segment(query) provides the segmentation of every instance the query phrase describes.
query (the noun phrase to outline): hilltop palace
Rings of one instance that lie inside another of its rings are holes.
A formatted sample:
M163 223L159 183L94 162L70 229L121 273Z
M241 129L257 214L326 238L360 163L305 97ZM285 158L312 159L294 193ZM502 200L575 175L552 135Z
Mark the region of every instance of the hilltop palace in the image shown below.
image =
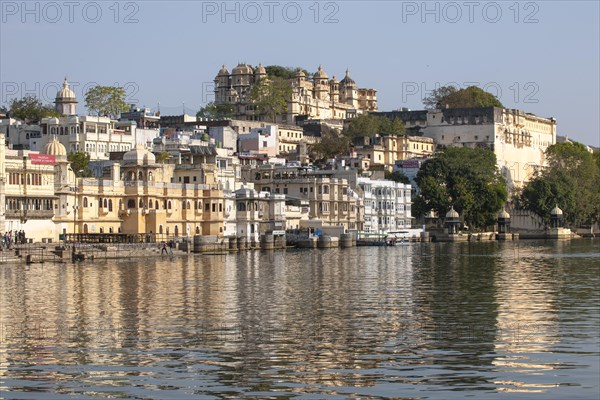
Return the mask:
M345 119L361 113L377 111L376 89L358 88L346 69L345 77L339 82L334 75L331 80L320 65L318 69L311 79L307 77L304 71L298 69L294 78L290 80L292 91L292 97L288 104L287 113L278 117L276 122L293 124L298 117L304 119ZM215 104L234 104L236 118L244 120L257 120L259 116L255 115L255 111L248 98L254 84L260 80L267 77L266 69L260 64L255 70L247 64L239 64L230 72L224 64L215 78Z

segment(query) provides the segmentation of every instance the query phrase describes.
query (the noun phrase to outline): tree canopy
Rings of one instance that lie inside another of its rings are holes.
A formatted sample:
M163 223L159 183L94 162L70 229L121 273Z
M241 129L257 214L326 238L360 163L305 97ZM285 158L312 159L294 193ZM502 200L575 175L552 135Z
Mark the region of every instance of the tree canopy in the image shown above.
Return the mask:
M40 122L42 118L49 117L57 117L61 114L51 105L44 105L37 97L28 95L20 99L12 99L9 106L10 110L10 117L22 120L28 123L36 122Z
M451 147L436 155L435 157L424 162L417 176L416 181L420 189L420 194L415 200L413 209L416 215L421 216L433 209L442 218L452 206L463 217L466 224L473 228L480 229L494 225L499 211L506 201L507 195L506 183L500 174L496 164L496 157L494 153L486 149L457 148Z
M545 151L548 167L544 169L524 187L518 199L519 204L524 208L536 213L548 224L551 210L557 205L562 209L565 222L568 226L590 225L596 222L600 222L600 163L596 154L592 154L580 143L563 142L552 145Z
M71 167L77 177L92 177L92 172L89 166L90 161L90 157L89 153L83 152L73 152L69 153L67 159L71 163Z
M269 77L278 77L286 80L295 78L298 69L301 69L308 77L308 71L302 68L285 67L277 65L271 65L265 67L266 72Z
M405 127L403 122L399 119L391 120L385 117L368 114L363 114L351 120L347 127L343 130L343 134L351 139L358 137L365 136L371 137L377 135L401 135L405 134Z
M471 86L463 89L459 89L450 85L433 90L431 94L423 99L423 103L426 109L462 108L487 107L504 107L498 98L492 94L476 86Z
M209 102L197 112L196 116L202 118L214 119L218 120L222 119L235 118L235 110L234 105L230 104L216 104L213 102Z
M129 105L125 102L126 94L124 87L98 86L93 87L88 90L85 96L86 107L91 111L95 112L99 116L106 116L114 118L118 117L120 113L127 110Z
M324 126L321 135L321 140L320 142L309 145L309 153L312 159L318 161L324 161L335 157L335 156L348 154L350 147L350 139L339 132L338 131L327 126Z
M286 113L288 108L288 103L291 99L292 93L292 89L290 85L285 79L278 77L264 78L253 85L249 95L250 101L254 106L259 115L264 116L271 122L276 122L277 115Z

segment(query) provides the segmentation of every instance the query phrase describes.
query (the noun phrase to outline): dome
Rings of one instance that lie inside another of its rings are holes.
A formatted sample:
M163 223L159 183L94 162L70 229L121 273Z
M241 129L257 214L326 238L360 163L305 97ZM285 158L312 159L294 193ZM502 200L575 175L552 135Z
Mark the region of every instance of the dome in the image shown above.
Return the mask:
M305 72L300 68L299 67L296 71L296 73L295 77L298 78L305 78L306 76Z
M560 216L558 215L562 216L563 215L563 211L556 205L554 209L552 209L551 214L551 215Z
M67 81L67 80L66 76L65 79L63 83L63 88L57 93L56 98L57 101L62 100L75 100L76 98L75 93L71 90Z
M265 75L267 74L266 69L260 63L255 72L256 75Z
M347 68L345 76L342 80L341 83L343 85L355 85L355 81L349 76L349 71Z
M503 208L500 212L497 217L499 219L510 219L510 214Z
M131 163L132 161L138 165L142 165L154 164L156 161L156 157L142 145L137 144L134 149L127 152L123 156L123 161Z
M253 74L253 70L249 65L245 64L238 64L232 71L232 75L238 75L249 74Z
M321 65L320 65L317 72L313 75L313 79L327 79L328 77Z
M338 84L339 82L336 78L335 74L330 80L329 83L332 84Z
M217 76L222 76L229 75L229 72L226 66L223 64L221 69L219 71Z
M453 207L446 213L446 219L458 219L459 217L459 215L457 211L455 211Z
M51 140L44 146L43 153L45 154L57 156L67 156L67 152L65 146L61 143L60 143L56 137L57 136L53 136L52 140Z

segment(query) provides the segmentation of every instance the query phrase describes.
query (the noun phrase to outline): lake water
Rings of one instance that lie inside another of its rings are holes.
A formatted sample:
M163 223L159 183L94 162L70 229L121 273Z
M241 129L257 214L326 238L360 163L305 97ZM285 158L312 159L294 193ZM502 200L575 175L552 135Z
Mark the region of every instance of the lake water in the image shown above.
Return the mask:
M600 395L600 240L549 241L524 241L512 243L413 244L409 246L243 253L225 256L159 257L135 260L73 264L0 265L0 397L8 399L84 399L111 398L154 399L281 398L313 399L376 398L436 399L598 399Z

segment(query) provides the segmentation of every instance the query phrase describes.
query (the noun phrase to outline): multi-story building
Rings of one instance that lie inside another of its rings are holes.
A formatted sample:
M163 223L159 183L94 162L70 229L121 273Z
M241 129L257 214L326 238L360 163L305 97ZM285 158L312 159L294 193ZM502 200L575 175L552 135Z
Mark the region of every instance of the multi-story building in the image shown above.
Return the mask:
M285 114L278 115L275 122L289 124L294 124L297 116L303 119L344 119L362 112L377 111L376 90L372 89L358 88L355 82L350 76L348 69L343 80L339 81L333 76L330 80L321 65L311 79L308 79L304 71L298 70L295 77L289 80L293 92ZM258 115L249 98L253 85L260 80L268 78L265 68L260 64L255 70L247 64L239 64L230 72L224 64L215 78L215 104L234 104L237 119L259 120L264 116Z
M401 231L411 228L411 186L397 182L386 180L375 180L368 177L358 177L358 185L361 190L361 194L364 199L364 225L363 229L365 232L386 233L397 231Z
M401 118L405 123L418 128L425 136L433 139L438 149L451 146L488 148L495 153L498 166L510 188L520 187L530 179L536 171L545 164L544 152L550 146L556 143L556 120L552 118L544 118L520 110L491 107L482 108L466 108L420 111L410 111L377 113L392 118Z
M355 139L354 144L355 144L354 151L358 160L363 159L368 159L371 166L376 165L384 166L385 169L391 170L396 161L417 157L430 157L434 151L434 146L433 139L425 137L400 135L397 136L389 135L384 136L362 137Z
M336 172L332 170L314 170L307 168L265 164L252 168L242 168L242 180L254 183L256 190L277 194L282 194L289 200L308 201L309 219L319 219L323 227L342 227L346 230L362 230L363 207L362 200L353 192L347 179L336 177Z

